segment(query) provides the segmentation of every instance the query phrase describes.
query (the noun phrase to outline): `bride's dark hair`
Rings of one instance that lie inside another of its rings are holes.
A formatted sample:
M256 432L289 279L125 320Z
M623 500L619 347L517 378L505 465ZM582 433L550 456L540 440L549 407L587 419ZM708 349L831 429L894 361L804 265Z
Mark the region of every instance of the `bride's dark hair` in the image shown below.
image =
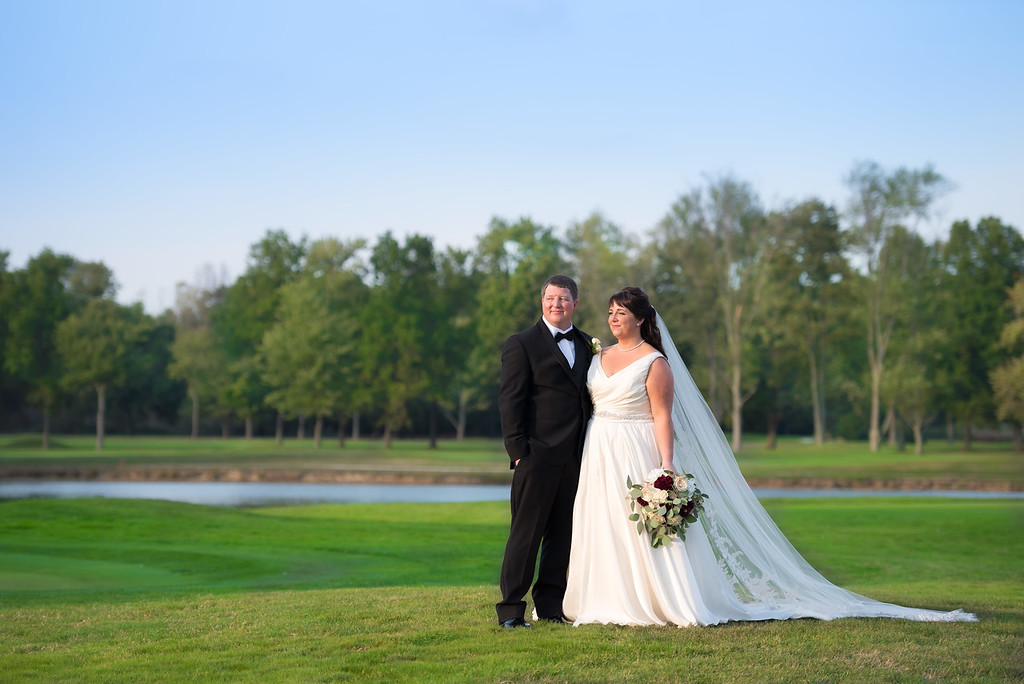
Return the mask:
M627 309L635 316L643 321L640 330L642 339L650 344L664 356L665 352L662 342L661 333L656 322L656 312L647 295L640 287L625 287L611 296L609 300L609 306L614 303Z

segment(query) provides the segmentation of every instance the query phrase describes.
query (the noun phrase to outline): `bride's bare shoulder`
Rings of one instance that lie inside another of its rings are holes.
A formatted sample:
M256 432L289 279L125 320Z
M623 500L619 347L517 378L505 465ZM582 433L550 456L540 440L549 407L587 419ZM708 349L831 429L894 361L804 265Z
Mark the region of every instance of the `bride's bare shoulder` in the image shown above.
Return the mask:
M673 375L669 365L664 356L660 355L652 361L648 374L648 382L653 382L657 384L662 384L666 383L671 386L673 379Z

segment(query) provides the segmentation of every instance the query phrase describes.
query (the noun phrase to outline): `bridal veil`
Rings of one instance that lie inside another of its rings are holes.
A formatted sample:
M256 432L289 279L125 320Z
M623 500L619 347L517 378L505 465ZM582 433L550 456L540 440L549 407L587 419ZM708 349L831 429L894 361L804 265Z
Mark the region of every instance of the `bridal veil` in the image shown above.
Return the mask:
M817 572L796 550L769 516L744 479L724 434L677 351L659 313L657 320L668 361L674 377L673 423L675 431L675 464L677 470L692 473L702 490L710 495L699 521L706 532L718 563L748 619L771 619L807 617L829 620L846 617L881 617L940 622L977 621L975 615L960 610L945 612L912 608L876 601L834 585Z

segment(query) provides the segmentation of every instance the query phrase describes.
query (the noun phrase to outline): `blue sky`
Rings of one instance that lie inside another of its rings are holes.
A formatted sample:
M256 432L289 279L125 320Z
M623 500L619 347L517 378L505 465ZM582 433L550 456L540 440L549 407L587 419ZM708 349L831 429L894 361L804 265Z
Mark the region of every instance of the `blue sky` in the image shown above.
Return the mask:
M173 305L175 282L196 282L206 265L231 281L243 270L249 246L271 228L310 238L429 234L437 245L473 246L495 215L511 220L524 216L561 230L597 210L626 231L643 237L680 194L727 173L751 183L768 209L813 196L844 206L848 195L842 179L857 160L873 159L887 168L933 165L956 185L921 231L928 239L944 235L952 221L995 215L1024 232L1024 3L1017 1L705 2L654 0L623 2L511 0L427 1L0 0L0 245L17 269L46 246L112 267L124 302L142 301L153 314Z

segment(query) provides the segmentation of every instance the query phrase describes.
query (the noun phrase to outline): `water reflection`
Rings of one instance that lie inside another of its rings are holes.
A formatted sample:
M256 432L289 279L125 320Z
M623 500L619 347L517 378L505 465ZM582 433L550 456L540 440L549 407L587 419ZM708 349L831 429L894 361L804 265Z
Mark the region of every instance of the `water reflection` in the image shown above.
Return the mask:
M168 482L46 481L27 482L0 482L0 500L31 498L139 498L233 507L285 505L325 503L440 503L508 501L510 485L315 484L302 483ZM775 498L928 497L979 498L1024 498L1024 492L860 490L836 489L756 489L755 493L760 499Z

